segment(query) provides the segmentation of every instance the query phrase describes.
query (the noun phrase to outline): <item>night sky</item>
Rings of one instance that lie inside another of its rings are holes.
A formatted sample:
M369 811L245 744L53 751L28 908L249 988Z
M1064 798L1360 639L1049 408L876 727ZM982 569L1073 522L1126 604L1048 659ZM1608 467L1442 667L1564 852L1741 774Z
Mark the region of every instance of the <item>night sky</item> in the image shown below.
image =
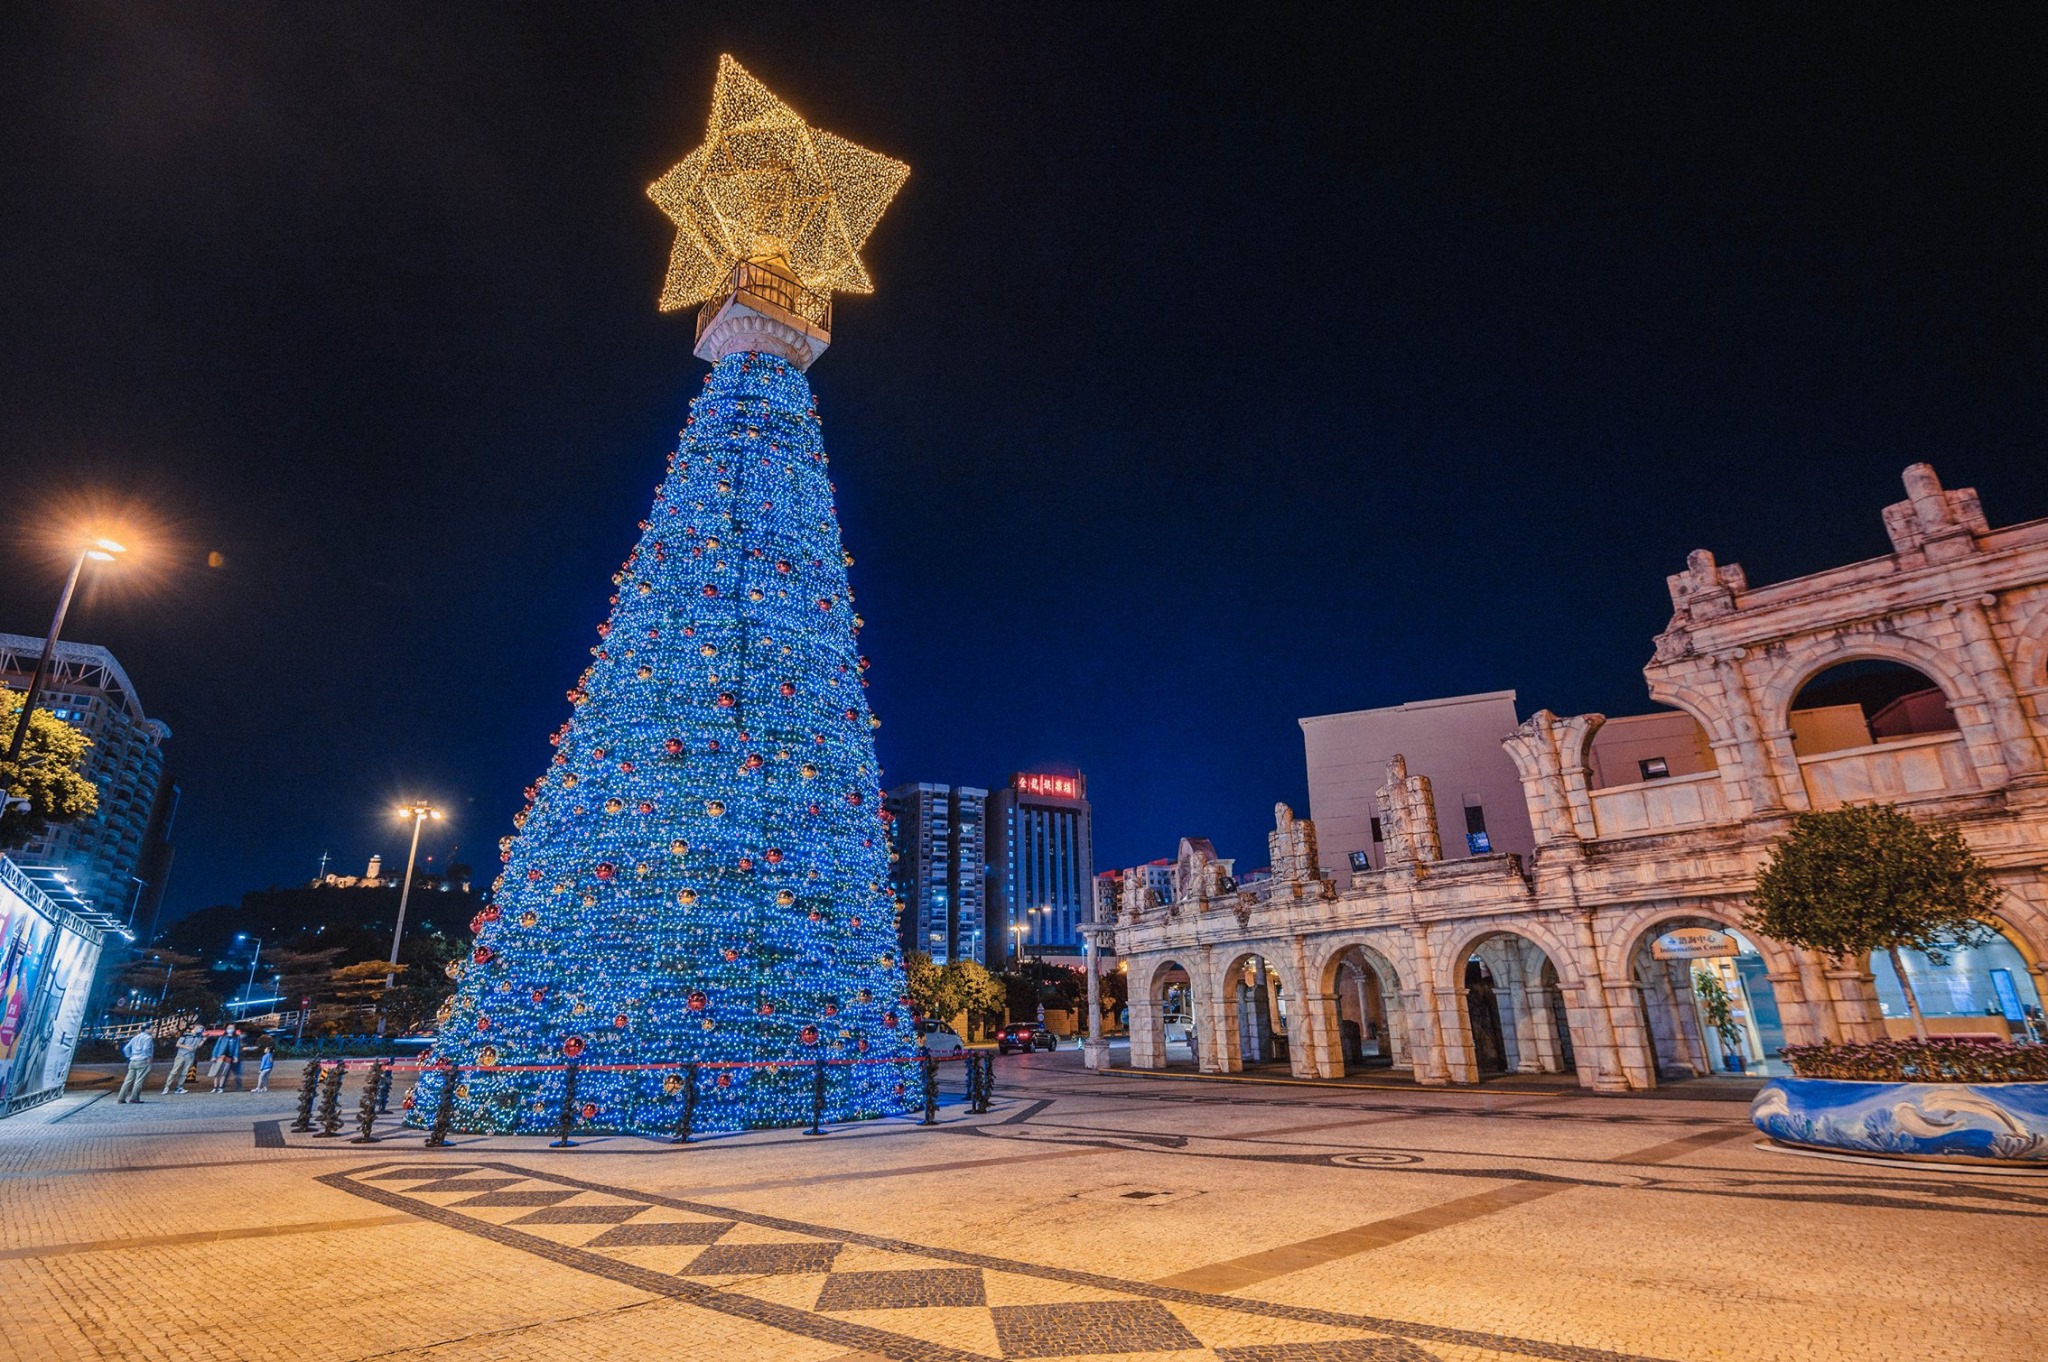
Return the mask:
M1703 545L1764 583L1884 552L1880 513L1914 460L1980 492L1993 525L2048 515L2045 21L1967 11L1595 6L1233 7L1211 22L1188 6L293 6L12 5L0 18L0 268L0 630L41 634L62 573L41 537L83 507L128 506L142 551L76 607L68 637L111 646L173 734L168 760L185 793L167 916L403 847L389 804L421 793L454 814L433 850L490 872L574 681L700 376L689 315L655 312L672 229L642 190L701 140L718 53L727 50L810 120L914 167L865 253L879 292L839 300L834 347L813 370L860 602L886 780L992 784L1019 767L1080 767L1090 779L1100 867L1169 855L1187 833L1258 866L1274 800L1307 804L1298 716L1512 686L1523 712L1648 709L1639 671L1670 611L1663 577Z

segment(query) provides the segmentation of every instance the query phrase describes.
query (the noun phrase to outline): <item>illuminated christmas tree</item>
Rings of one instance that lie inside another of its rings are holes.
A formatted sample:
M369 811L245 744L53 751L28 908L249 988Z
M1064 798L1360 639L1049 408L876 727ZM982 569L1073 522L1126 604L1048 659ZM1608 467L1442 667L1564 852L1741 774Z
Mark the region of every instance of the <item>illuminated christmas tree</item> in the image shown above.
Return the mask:
M548 765L504 844L505 867L446 1015L433 1058L457 1065L453 1129L497 1132L553 1130L564 1099L562 1065L576 1060L579 1129L666 1134L683 1113L685 1070L612 1067L697 1063L693 1127L705 1131L808 1122L815 1060L863 1060L828 1068L826 1119L845 1120L904 1110L921 1100L917 1068L901 1061L918 1053L903 991L876 760L854 609L807 369L829 342L830 292L869 290L857 252L908 168L809 127L727 57L722 59L707 142L648 191L680 228L662 308L702 305L696 354L713 362L636 545L613 580L618 588ZM444 1078L425 1070L413 1098L412 1121L430 1121Z

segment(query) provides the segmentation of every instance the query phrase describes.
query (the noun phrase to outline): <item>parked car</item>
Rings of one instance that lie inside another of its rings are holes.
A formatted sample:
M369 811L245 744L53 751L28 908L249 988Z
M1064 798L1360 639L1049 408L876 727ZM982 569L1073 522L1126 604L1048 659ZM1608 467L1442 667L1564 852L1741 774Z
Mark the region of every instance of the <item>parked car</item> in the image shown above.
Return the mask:
M1057 1038L1040 1022L1023 1022L1007 1025L998 1031L996 1037L998 1053L1007 1055L1014 1049L1028 1053L1037 1049L1054 1050L1057 1046Z
M949 1027L935 1020L926 1019L919 1022L919 1041L928 1053L936 1057L944 1057L961 1053L965 1047L963 1039Z

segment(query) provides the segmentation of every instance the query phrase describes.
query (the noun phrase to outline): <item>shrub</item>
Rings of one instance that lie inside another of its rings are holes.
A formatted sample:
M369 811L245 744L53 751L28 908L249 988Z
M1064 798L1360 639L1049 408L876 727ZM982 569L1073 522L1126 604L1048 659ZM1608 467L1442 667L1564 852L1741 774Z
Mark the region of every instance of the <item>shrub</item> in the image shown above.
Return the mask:
M2048 1046L1961 1039L1935 1039L1898 1039L1859 1043L1788 1046L1782 1051L1797 1077L1876 1082L1960 1082L1965 1083L2048 1082Z

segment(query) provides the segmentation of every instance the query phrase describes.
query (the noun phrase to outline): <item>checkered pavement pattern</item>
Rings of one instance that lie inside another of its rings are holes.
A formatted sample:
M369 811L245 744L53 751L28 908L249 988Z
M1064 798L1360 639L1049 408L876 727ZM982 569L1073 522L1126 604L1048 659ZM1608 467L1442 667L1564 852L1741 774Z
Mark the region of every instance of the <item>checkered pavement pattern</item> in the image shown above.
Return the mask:
M1255 1362L1487 1362L1537 1356L1569 1362L1651 1362L1597 1350L1338 1314L1245 1298L1185 1291L824 1227L619 1188L499 1163L385 1162L319 1180L367 1199L587 1272L862 1353L903 1362L994 1362L1023 1359Z

